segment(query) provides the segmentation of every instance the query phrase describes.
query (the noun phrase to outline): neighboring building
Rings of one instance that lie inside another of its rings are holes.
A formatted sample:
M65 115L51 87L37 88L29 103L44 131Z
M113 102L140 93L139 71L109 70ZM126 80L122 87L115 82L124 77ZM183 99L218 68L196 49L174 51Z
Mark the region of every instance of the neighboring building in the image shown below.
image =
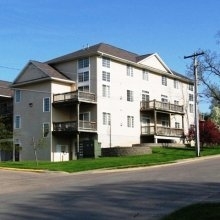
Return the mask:
M0 122L4 124L7 130L12 133L13 131L13 92L10 87L11 83L7 81L4 81L0 80ZM5 149L0 149L0 161L12 160L12 149L6 149L6 147L3 148ZM8 140L2 139L0 140L2 145L4 145L3 143L7 142L12 141L12 137L11 140L6 139Z
M38 154L39 159L55 161L74 159L81 156L86 157L97 156L99 147L131 146L135 144L146 143L182 142L184 133L188 132L189 125L194 124L194 111L193 83L190 79L171 70L156 53L142 56L104 43L96 45L62 56L44 63L33 61L29 62L14 81L12 86L15 90L14 107L14 136L15 144L19 144L22 148L20 158L24 160L34 159L34 149L40 141L44 146L39 149Z

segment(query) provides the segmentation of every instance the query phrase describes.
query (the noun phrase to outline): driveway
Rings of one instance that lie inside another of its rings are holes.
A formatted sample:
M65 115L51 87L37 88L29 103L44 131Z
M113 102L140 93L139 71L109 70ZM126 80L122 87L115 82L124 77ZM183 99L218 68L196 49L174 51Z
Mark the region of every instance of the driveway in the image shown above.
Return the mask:
M45 172L41 173L6 170L0 170L1 185L0 194L0 220L18 220L29 219L34 220L47 219L51 220L70 219L94 219L98 220L105 219L135 219L154 220L159 219L164 215L174 210L189 204L197 202L214 201L220 201L220 156L199 158L175 164L160 166L110 171L94 171L75 174L71 174L58 172Z

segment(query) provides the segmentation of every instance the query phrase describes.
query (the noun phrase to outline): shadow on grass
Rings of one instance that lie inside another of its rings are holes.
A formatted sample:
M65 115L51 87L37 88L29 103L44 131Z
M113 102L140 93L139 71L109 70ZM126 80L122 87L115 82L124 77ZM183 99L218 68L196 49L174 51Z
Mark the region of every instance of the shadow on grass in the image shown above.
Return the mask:
M211 203L199 203L187 206L176 211L172 213L161 219L162 220L219 220L220 218L220 203L213 203L209 202Z

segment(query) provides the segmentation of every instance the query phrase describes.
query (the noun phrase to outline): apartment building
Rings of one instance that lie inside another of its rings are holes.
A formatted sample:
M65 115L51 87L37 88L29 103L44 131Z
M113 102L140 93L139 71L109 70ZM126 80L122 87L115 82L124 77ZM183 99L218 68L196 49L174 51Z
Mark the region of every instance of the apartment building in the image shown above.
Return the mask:
M13 92L10 87L11 83L7 81L4 81L0 80L0 122L4 124L5 128L10 132L12 133L13 129ZM1 145L2 145L0 149L0 161L12 160L12 149L9 149L9 147L7 143L13 140L8 138L6 139L5 135L4 134L0 136L5 138L0 138Z
M104 43L100 43L45 62L29 61L11 85L15 91L14 106L14 136L15 144L21 146L20 159L25 160L34 159L34 153L36 149L40 160L61 161L76 159L82 157L97 157L100 153L100 148L105 148L119 146L129 146L142 143L162 143L169 142L182 143L184 134L187 134L189 126L194 124L194 107L193 82L188 78L170 69L164 62L157 53L140 55Z

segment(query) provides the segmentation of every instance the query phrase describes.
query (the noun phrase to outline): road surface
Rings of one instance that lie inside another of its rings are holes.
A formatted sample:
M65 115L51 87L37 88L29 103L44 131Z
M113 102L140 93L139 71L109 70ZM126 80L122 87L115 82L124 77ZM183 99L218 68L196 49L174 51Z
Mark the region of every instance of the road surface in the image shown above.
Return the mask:
M191 161L163 166L150 167L111 171L97 171L72 174L57 172L46 172L40 173L9 170L0 169L1 188L0 191L0 220L33 220L88 219L102 220L115 219L132 219L157 220L176 209L192 203L210 201L220 201L220 157L217 156L209 158L197 158Z

